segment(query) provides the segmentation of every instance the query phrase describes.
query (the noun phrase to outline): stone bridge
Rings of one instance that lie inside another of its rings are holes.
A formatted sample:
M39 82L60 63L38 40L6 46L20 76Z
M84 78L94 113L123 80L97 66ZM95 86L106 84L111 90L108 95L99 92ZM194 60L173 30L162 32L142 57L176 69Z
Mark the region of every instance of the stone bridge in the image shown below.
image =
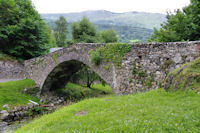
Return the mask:
M41 88L41 93L44 93L48 91L57 87L63 88L69 80L71 76L79 69L82 63L88 66L95 72L104 80L110 85L114 93L118 95L130 93L146 91L148 90L157 88L162 85L164 80L169 72L185 63L193 60L199 56L200 52L200 41L195 41L191 42L184 42L162 43L145 43L131 44L131 51L124 55L122 62L121 67L117 67L111 62L102 62L97 66L91 62L90 57L88 53L91 49L95 50L95 49L106 44L75 44L65 48L34 59L27 60L20 65L17 66L19 70L15 72L16 65L13 65L13 69L10 70L10 74L3 72L0 73L0 79L12 78L12 76L22 78L28 78L34 80L37 86ZM4 66L0 65L0 70L6 70L4 62ZM3 76L7 74L7 76Z

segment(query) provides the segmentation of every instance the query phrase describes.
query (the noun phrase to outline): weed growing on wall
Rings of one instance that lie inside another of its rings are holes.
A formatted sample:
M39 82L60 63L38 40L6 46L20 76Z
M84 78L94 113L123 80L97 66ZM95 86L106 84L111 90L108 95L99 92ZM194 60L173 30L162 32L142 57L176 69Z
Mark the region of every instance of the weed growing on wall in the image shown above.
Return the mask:
M99 65L101 61L103 61L107 62L111 61L117 66L121 66L121 63L123 56L131 50L131 45L124 43L116 43L114 44L107 44L104 46L102 46L96 49L96 51L92 50L89 51L90 59L91 57L91 62L95 64L95 65Z
M58 60L57 60L60 55L58 54L60 53L56 53L52 54L52 57L55 63L58 64Z

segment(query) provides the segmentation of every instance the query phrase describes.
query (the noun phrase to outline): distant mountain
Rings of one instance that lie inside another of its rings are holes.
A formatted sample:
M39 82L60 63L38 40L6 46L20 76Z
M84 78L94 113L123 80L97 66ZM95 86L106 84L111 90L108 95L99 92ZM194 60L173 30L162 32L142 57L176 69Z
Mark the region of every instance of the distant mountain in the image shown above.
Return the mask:
M167 20L166 19L164 14L154 13L138 12L134 12L116 13L104 10L96 10L92 11L87 11L74 13L70 13L50 14L41 14L41 15L48 23L52 28L53 26L53 22L59 18L60 16L64 16L69 23L70 23L81 20L83 16L87 16L92 23L96 24L98 29L100 30L110 28L110 27L114 28L119 35L122 42L128 42L131 40L135 40L137 39L146 42L153 32L153 27L159 28L161 23L162 23Z

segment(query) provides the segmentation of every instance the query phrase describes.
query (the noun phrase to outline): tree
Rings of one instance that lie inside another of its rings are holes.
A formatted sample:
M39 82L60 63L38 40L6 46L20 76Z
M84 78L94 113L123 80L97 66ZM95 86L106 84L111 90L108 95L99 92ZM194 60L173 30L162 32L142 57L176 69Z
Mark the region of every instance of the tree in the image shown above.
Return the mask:
M101 85L105 85L106 83L103 79L99 78L101 77L99 76L87 66L83 64L82 63L81 67L72 77L73 80L76 81L78 80L79 82L79 80L83 82L88 88L91 88L91 86L95 81L99 81L103 84Z
M188 41L200 40L200 15L199 17L200 11L200 1L198 0L191 0L191 4L183 9L184 10L176 10L174 14L170 13L168 13L166 17L168 21L161 25L161 26L160 30L154 29L154 33L150 39L150 41L161 42L168 42L179 41L183 41L190 40Z
M48 32L48 27L40 17L40 16L36 10L34 9L30 0L1 0L0 3L0 26L1 24L0 31L0 51L9 55L17 57L19 59L28 59L42 55L47 53L48 51L48 47L50 36Z
M66 45L67 37L67 23L66 19L62 16L60 16L60 18L55 22L56 26L54 30L55 32L54 31L55 37L55 38L57 46L62 47Z
M73 23L72 26L72 37L75 43L76 42L81 42L92 43L97 42L97 34L95 25L90 22L86 17L83 17L81 21Z
M188 30L189 34L188 37L189 35L189 40L200 40L200 1L198 0L191 0L191 4L188 7L184 8L183 9L184 13L185 12L187 18L190 23L189 22L189 27L190 29Z
M109 43L118 42L119 39L116 32L111 28L111 29L106 30L102 30L100 33L100 41L104 43Z

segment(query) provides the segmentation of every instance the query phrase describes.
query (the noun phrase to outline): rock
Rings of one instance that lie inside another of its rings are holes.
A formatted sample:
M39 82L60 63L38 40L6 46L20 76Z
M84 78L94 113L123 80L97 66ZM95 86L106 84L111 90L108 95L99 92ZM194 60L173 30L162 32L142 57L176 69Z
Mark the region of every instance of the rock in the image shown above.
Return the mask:
M35 105L39 105L39 104L31 100L28 101Z
M180 53L178 53L178 55L177 53L173 59L172 59L176 64L181 63L182 63L182 58Z
M156 71L156 75L160 75L162 73L160 71Z
M28 108L33 108L35 106L31 103L29 103L27 104Z
M42 99L40 99L40 103L43 103L45 101Z
M185 59L186 62L190 62L195 59L193 58L195 57L189 56Z
M29 89L25 88L24 91L25 92Z
M6 122L1 122L0 120L0 132L5 133L3 132L7 130L8 123Z
M1 120L6 120L8 118L9 114L6 110L4 110L0 112L1 116L1 118L0 116Z
M180 65L176 65L175 68L176 69L180 68L181 66Z
M140 84L136 84L136 87L141 88L142 88L142 85Z
M80 116L88 113L88 112L84 110L79 112L78 112L74 115L76 116Z
M1 107L5 108L9 109L9 104L6 104Z

